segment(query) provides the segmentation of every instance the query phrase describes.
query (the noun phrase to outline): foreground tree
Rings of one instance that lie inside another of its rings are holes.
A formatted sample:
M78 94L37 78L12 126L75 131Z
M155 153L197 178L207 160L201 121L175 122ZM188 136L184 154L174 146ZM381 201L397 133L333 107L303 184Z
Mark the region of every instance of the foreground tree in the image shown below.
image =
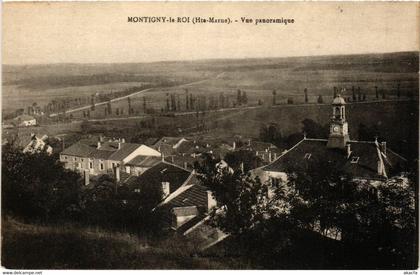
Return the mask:
M10 145L5 145L2 149L2 208L4 212L30 219L36 219L46 221L64 218L72 212L78 206L81 184L81 179L77 173L64 169L61 163L56 159L44 152L37 154L25 154Z
M200 165L196 165L198 177L203 184L213 191L215 197L220 207L212 213L212 223L224 231L235 236L255 232L256 227L264 223L271 218L283 214L283 200L275 199L284 195L284 191L281 187L271 194L269 192L269 186L257 177L253 177L250 173L244 173L239 169L229 169L229 167L220 167L220 159L214 159L210 155L206 155Z
M287 187L293 191L288 199L291 205L291 214L294 218L298 226L311 230L315 230L331 238L341 239L344 244L363 255L368 251L372 255L372 263L367 263L355 253L353 260L362 265L378 265L383 264L390 267L405 266L412 266L416 257L415 238L416 226L414 182L405 176L400 176L381 182L374 186L370 183L365 181L352 179L349 175L339 170L334 163L320 160L314 160L306 162L306 167L290 167Z

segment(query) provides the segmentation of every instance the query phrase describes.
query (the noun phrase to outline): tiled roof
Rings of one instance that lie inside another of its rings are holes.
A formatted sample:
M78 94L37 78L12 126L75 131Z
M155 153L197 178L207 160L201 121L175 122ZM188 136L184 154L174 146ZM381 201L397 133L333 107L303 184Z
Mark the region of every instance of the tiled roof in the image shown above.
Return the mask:
M95 145L91 144L92 145L80 142L78 142L63 150L62 154L75 156L82 157L89 157L99 159L104 159L117 161L121 161L139 147L141 146L140 144L128 143L121 143L121 147L122 148L118 149L118 142L102 142L100 148L98 149L96 143Z
M61 154L74 156L81 157L90 157L90 156L96 149L96 147L94 147L81 143L78 142L63 150Z
M120 161L124 160L129 154L130 154L142 145L138 144L132 143L121 143L121 149L118 150L108 158L111 160ZM117 145L118 147L118 144Z
M305 165L306 161L323 161L325 160L336 163L337 167L342 170L349 173L354 177L367 178L376 178L380 177L377 172L379 159L376 142L369 142L349 141L351 154L348 158L345 150L335 149L331 149L327 147L327 140L321 139L304 139L285 153L272 163L266 166L262 167L263 170L270 171L285 172L288 168ZM390 168L403 159L399 158L396 158L394 154L388 154L389 158L388 164L385 160L385 168ZM357 158L357 162L352 162L353 158Z
M165 144L155 145L157 144L153 145L153 148L157 150L163 154L164 156L173 155L171 154L175 153L175 149L172 148L172 145Z
M138 156L133 159L129 161L126 165L144 167L151 167L160 162L161 162L161 157L149 156Z
M144 173L132 180L127 184L131 185L139 183L140 185L145 184L156 184L160 185L163 182L170 182L170 194L176 190L189 178L190 172L177 166L165 162L161 162L145 171Z
M95 149L89 156L89 157L97 159L109 159L109 157L116 151L100 150Z
M158 146L163 144L167 144L173 146L179 142L182 138L183 137L162 137L160 140L155 143L155 146Z
M178 195L168 202L165 204L171 208L177 207L196 206L200 208L207 208L207 191L208 189L202 185L198 184L194 184L189 188L187 189L183 192Z

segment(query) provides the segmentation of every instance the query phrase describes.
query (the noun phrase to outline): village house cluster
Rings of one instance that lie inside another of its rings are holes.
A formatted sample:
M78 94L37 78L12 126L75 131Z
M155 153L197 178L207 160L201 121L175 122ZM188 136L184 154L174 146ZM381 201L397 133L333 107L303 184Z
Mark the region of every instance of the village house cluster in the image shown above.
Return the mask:
M144 184L161 185L163 195L161 203L154 209L164 220L167 228L186 235L199 232L203 240L202 246L208 246L226 237L219 229L208 226L204 221L209 218L208 212L217 205L211 191L201 184L194 169L194 164L202 154L208 154L221 159L220 167L232 170L223 159L227 153L242 150L250 151L263 160L263 165L250 171L252 175L257 176L272 188L276 188L287 180L288 167L305 166L310 162L325 160L332 162L340 169L350 174L352 178L372 188L392 176L397 167L403 167L406 160L386 146L386 142L370 141L358 141L350 139L348 123L346 119L345 100L339 95L333 100L329 139L304 138L288 150L282 151L273 144L250 140L236 141L238 140L225 141L183 137L165 137L146 140L144 144L128 143L122 138L106 138L102 136L80 141L64 149L60 154L60 161L64 163L65 167L79 172L84 176L85 184L89 185L92 178L108 173L114 178L117 185L127 186L131 193L140 193ZM335 231L334 238L340 238Z

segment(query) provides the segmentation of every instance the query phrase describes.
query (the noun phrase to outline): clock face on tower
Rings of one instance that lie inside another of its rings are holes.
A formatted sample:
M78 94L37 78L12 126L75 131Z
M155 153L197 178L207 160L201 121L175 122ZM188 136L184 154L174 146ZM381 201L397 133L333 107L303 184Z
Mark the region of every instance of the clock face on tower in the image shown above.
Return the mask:
M339 127L338 126L334 126L333 128L333 132L337 133L339 131Z

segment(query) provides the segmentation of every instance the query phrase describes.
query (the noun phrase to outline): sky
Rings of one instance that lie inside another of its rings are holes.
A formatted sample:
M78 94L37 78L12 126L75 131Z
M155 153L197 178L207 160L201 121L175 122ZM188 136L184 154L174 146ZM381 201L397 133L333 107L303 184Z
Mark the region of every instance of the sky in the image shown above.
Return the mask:
M198 2L83 2L17 3L7 2L3 4L2 49L2 64L84 63L147 62L174 60L188 60L222 58L251 58L366 53L376 53L419 50L419 3L413 2L343 2ZM143 16L200 17L230 18L239 21L231 24L129 23L127 18ZM293 18L295 23L286 25L282 24L264 24L260 25L241 23L241 16L252 19L263 18Z

